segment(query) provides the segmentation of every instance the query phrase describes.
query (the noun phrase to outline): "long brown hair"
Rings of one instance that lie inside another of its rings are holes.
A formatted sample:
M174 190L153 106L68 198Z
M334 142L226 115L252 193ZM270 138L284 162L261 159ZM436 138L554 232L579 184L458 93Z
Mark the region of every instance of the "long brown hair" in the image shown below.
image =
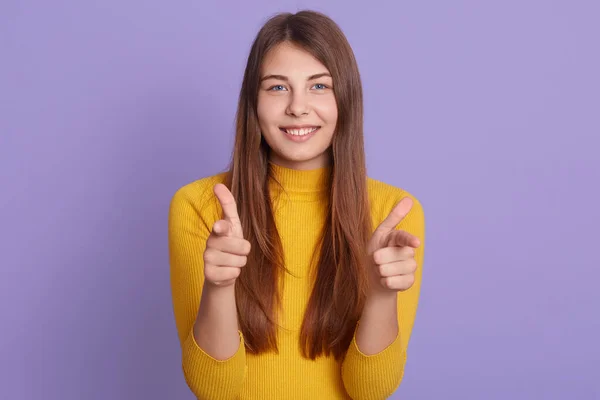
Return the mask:
M338 117L330 151L332 166L327 219L321 238L317 264L313 271L314 285L301 328L300 343L304 357L314 359L323 354L332 354L338 359L343 357L352 339L355 327L363 307L367 282L365 265L367 242L371 233L371 220L368 202L363 134L363 102L360 76L353 52L341 29L328 17L315 11L302 11L295 14L281 13L268 20L255 38L247 61L238 103L235 144L225 182L236 199L245 238L251 242L252 249L247 262L236 282L235 290L239 324L248 350L256 354L271 350L277 351L277 318L281 303L280 295L285 268L281 241L274 221L268 183L273 178L268 165L269 147L261 135L257 114L257 104L262 62L268 52L282 42L290 42L308 51L330 71L334 84L334 90L338 111Z

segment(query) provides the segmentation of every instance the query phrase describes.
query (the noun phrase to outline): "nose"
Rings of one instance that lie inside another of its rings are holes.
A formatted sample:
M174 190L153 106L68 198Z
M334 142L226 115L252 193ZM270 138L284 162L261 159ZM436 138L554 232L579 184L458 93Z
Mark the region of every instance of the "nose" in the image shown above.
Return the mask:
M310 107L307 100L307 96L301 92L295 92L290 97L290 101L286 110L286 114L293 116L298 117L305 115L308 115Z

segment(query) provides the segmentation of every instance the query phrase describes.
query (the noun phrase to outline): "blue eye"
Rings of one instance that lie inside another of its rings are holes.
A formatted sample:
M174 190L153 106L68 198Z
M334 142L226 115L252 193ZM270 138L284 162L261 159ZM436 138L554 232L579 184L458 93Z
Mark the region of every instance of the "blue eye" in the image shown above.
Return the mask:
M272 87L268 90L275 91L280 91L285 89L283 85L276 85Z
M314 87L316 87L318 89L326 89L327 87L326 85L322 84L315 84Z

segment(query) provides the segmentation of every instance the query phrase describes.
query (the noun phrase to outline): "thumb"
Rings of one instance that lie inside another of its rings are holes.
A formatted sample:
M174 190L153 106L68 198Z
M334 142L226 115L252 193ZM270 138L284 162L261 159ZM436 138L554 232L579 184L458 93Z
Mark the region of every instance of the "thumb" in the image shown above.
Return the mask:
M395 230L390 232L386 239L387 243L387 247L404 247L406 246L416 248L420 246L420 241L417 236L412 235L408 232L401 230Z
M219 183L214 186L213 190L221 206L223 213L223 218L231 224L232 234L237 237L243 237L243 231L240 219L238 214L237 205L233 196L227 187L223 184Z
M381 224L377 227L376 231L381 234L385 234L395 229L395 228L406 216L410 211L412 207L413 203L412 199L409 197L405 197L400 200Z
M233 235L233 233L232 224L228 221L224 220L220 220L214 223L212 231L217 235L220 236L229 236Z

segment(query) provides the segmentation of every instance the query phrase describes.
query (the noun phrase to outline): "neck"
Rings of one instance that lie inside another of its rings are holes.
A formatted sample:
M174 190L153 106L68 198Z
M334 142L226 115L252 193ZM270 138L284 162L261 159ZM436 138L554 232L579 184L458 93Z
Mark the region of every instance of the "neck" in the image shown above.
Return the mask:
M312 159L303 161L295 161L286 159L279 157L276 153L271 151L271 153L269 156L269 162L276 165L290 169L301 170L313 170L326 167L326 166L331 165L331 159L330 150L327 150L318 156Z
M269 162L269 184L271 195L279 195L284 194L289 200L298 201L317 201L326 200L329 196L331 181L332 168L330 165L309 169L295 169Z

